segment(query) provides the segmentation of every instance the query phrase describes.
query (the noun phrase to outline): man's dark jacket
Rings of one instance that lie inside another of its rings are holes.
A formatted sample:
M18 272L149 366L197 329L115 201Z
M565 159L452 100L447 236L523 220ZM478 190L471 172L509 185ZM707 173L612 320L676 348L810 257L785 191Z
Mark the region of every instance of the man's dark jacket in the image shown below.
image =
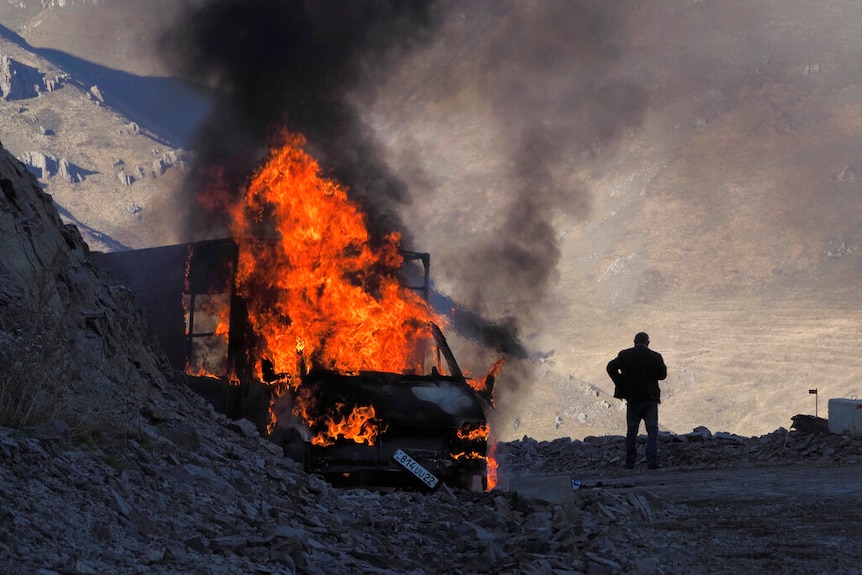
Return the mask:
M659 353L649 349L646 345L636 345L633 347L620 351L617 357L609 362L607 366L607 372L615 384L614 397L634 401L654 401L660 404L660 390L658 381L667 378L667 369L662 357Z

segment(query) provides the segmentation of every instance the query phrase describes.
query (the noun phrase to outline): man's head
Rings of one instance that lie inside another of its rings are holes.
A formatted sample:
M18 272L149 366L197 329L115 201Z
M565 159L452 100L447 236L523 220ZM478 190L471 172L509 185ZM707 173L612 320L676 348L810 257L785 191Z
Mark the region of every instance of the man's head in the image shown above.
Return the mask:
M650 342L648 334L644 332L640 332L635 335L634 340L635 345L644 345L648 346Z

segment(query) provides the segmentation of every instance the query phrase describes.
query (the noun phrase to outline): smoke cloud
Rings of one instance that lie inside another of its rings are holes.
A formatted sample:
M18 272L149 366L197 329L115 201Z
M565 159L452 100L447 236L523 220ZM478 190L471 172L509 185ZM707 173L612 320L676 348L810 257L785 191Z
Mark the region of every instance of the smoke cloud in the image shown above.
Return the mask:
M609 145L625 128L641 123L647 100L647 91L638 85L615 77L612 64L618 53L612 40L621 33L617 2L569 2L565 0L515 4L488 47L481 87L493 108L509 144L508 211L475 260L493 262L480 275L484 282L506 287L508 292L521 295L522 303L540 302L554 276L560 253L553 218L561 213L582 218L589 214L589 191L575 187L562 175L591 153ZM483 309L481 288L473 290L473 307Z
M550 0L532 1L466 0L445 4L433 48L402 67L400 76L387 87L402 94L386 98L387 109L397 102L414 103L422 99L415 94L426 93L426 109L450 106L459 121L474 126L480 137L458 126L437 127L426 120L406 119L422 135L407 134L391 144L399 162L398 170L422 193L424 202L441 206L431 224L417 217L412 222L422 246L432 251L438 264L436 278L457 305L454 315L457 331L471 334L503 353L525 354L518 341L524 328L537 321L537 312L548 309L548 298L558 274L561 223L587 219L591 208L590 192L574 176L643 121L649 101L648 90L617 67L627 40L629 15L635 7L631 2ZM419 140L412 154L397 151L412 143ZM391 122L380 127L382 132L399 131ZM446 116L430 111L425 113L440 123ZM437 145L433 139L455 138L451 144ZM473 107L468 111L459 110L454 103ZM446 148L457 147L460 157Z
M510 157L507 181L508 207L494 231L472 260L491 263L475 275L483 280L471 290L467 304L474 309L490 311L484 295L506 293L502 307L498 299L490 303L518 316L529 317L544 300L555 277L561 253L553 220L561 214L581 219L589 215L590 192L574 184L566 174L610 144L627 128L641 123L648 99L645 88L619 77L613 64L619 53L613 40L625 30L618 14L620 2L577 2L553 1L514 3L487 48L480 85L498 119Z
M217 166L230 186L239 189L265 153L270 132L280 126L305 135L311 152L331 175L351 188L353 196L364 205L372 234L400 228L394 207L409 200L403 184L380 159L380 150L351 103L351 96L359 85L387 68L395 52L405 54L429 37L434 21L433 1L366 0L359 2L332 0L214 0L191 7L176 26L162 39L163 56L178 76L203 87L215 96L212 114L203 122L193 145L199 156L199 174ZM191 181L191 187L202 186L201 182Z
M332 0L212 0L193 7L163 41L164 54L179 75L215 93L213 112L200 129L195 146L203 171L214 165L238 189L266 152L269 130L282 125L307 136L311 152L329 173L348 186L365 209L372 234L400 230L408 246L412 235L402 222L403 209L428 187L410 190L387 163L387 151L366 124L367 107L377 100L390 72L429 49L444 53L440 62L456 62L454 72L441 65L431 70L436 77L448 75L447 85L458 90L469 84L482 95L503 137L495 152L504 156L495 194L503 208L468 245L421 246L450 261L448 269L470 270L449 281L455 306L455 328L500 352L517 357L527 356L518 339L522 323L545 301L561 256L554 221L562 215L584 219L590 210L589 192L574 184L569 175L585 159L611 144L626 128L641 123L648 100L645 88L618 75L612 66L619 54L615 41L625 33L622 2L447 0L370 0L359 2ZM415 102L409 96L390 110L393 117L406 118ZM478 27L450 25L464 20L479 22ZM418 86L433 85L433 79L417 78Z

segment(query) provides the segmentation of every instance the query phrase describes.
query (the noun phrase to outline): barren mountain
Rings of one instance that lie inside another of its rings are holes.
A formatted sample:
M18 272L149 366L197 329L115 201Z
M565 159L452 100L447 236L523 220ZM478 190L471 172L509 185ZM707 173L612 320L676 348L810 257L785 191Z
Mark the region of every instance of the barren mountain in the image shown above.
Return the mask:
M498 379L496 432L501 439L573 437L620 432L623 406L612 398L603 365L640 330L648 331L669 367L660 417L663 428L680 434L701 425L747 435L763 434L785 424L790 414L815 411L811 388L818 388L822 416L828 398L858 394L860 325L858 296L860 199L858 122L860 7L851 1L661 2L502 3L477 1L433 3L432 20L396 53L368 54L347 82L336 82L353 128L362 126L363 140L348 139L336 115L325 119L335 127L310 133L309 144L340 172L380 179L384 165L406 193L392 206L414 249L431 252L433 282L442 303L518 337L528 357L509 359ZM195 126L206 128L196 143L227 141L256 110L295 96L279 76L279 57L259 58L242 39L255 36L212 29L225 54L243 54L245 77L203 59L193 71L161 57L159 38L181 21L178 2L81 2L5 4L0 15L6 83L0 114L3 145L37 174L66 221L76 223L93 249L110 250L172 244L213 233L183 226L191 209L187 177L196 164ZM484 334L452 318L457 355L472 372L484 372L499 354ZM183 71L217 100L236 86L218 80L254 80L245 107L222 106L209 118L205 99L175 79ZM375 153L376 171L343 168L326 137L347 152L359 140ZM237 17L231 27L263 26L267 18ZM344 182L362 194L374 186L359 179ZM250 141L249 156L260 156L263 142ZM286 121L301 107L284 106Z
M90 36L79 46L65 33L32 33L43 23L136 21L131 6L164 7L170 3L69 1L4 4L0 82L3 141L18 147L0 150L0 568L3 575L235 573L308 574L576 574L858 573L862 557L859 473L862 438L823 431L822 421L790 416L813 408L812 386L831 396L853 392L858 370L858 253L851 234L858 214L853 135L853 4L663 2L654 4L568 3L448 3L430 43L383 67L390 78L375 91L351 93L393 172L418 193L402 215L415 247L432 251L437 303L454 308L452 333L462 331L456 355L477 372L498 354L487 337L518 334L523 349L500 337L512 352L496 388L498 488L486 493L455 489L337 488L304 471L246 420L227 418L189 389L150 334L133 292L95 267L89 250L143 247L197 237L183 226L187 196L176 192L197 155L185 156L161 117L129 112L114 92L61 64L73 56L84 68L128 65L135 74L160 73L161 66L122 56L123 34ZM671 368L662 409L661 470L621 468L621 406L609 398L603 364L640 329L649 329ZM766 81L727 82L732 60L748 70L744 41L762 41L756 60L777 66ZM718 45L728 51L705 73L678 63ZM603 87L579 92L564 80L574 73ZM572 30L574 16L587 43L554 32ZM814 89L805 82L832 70L832 75ZM553 47L561 55L550 69L542 67ZM509 85L505 103L487 91ZM662 89L678 95L659 106ZM712 94L711 75L727 92ZM539 25L546 35L518 34ZM783 50L807 39L799 54ZM88 45L95 36L112 50Z
M162 68L154 52L158 34L157 24L171 3L147 3L117 2L107 6L89 2L72 2L35 9L24 4L0 8L0 50L2 54L3 98L0 131L5 148L27 163L56 199L64 220L76 224L94 250L115 250L177 243L185 238L182 224L188 203L181 195L183 173L191 159L186 147L195 123L204 115L205 98L177 80L157 74Z

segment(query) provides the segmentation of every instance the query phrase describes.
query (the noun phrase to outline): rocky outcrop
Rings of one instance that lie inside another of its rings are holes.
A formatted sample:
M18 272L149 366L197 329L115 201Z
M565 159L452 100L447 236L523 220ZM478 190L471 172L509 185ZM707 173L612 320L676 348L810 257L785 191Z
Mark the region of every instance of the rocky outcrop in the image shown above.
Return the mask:
M37 96L44 83L42 76L36 69L25 65L3 54L0 58L0 99L8 101L25 99Z
M81 183L84 179L83 170L71 163L65 158L60 158L39 152L30 151L25 153L19 158L26 166L29 171L38 179L42 181L46 181L56 176L69 183Z
M27 65L6 55L0 55L0 100L10 101L27 99L37 97L44 91L50 92L60 88L62 84L69 81L70 77L67 73L57 72L44 73L38 69Z
M58 163L57 176L70 183L78 183L82 182L84 178L80 170L76 166L72 164L65 158L61 158Z
M39 152L26 152L20 159L27 167L30 172L37 178L44 181L49 179L59 171L59 164L56 157Z

